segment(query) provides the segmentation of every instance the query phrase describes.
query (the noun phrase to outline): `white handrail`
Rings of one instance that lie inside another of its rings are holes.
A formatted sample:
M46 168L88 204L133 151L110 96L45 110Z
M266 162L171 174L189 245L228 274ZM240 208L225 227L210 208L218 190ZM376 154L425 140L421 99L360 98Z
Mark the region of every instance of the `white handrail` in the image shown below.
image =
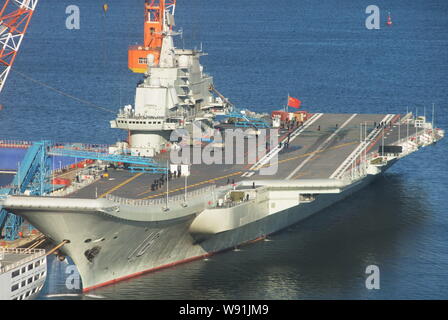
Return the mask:
M36 249L16 248L0 248L0 253L5 254L27 254L28 256L12 264L10 264L0 268L0 273L4 273L15 268L35 259L45 255L45 250L43 249Z
M138 199L134 199L119 197L114 195L108 194L105 199L121 204L136 206L145 206L164 205L167 203L165 198L152 199L146 200ZM212 193L215 189L215 185L211 185L203 188L198 189L188 192L186 198L189 199L204 194L210 194L212 197ZM185 194L178 194L180 195L171 196L169 199L169 203L181 202L185 201ZM167 194L165 192L161 194Z

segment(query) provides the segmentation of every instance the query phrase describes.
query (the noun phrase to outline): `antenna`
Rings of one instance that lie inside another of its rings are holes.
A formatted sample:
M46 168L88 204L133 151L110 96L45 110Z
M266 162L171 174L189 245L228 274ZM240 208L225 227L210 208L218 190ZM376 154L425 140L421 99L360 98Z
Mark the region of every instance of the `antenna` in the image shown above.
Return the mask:
M367 174L367 151L368 141L367 137L368 139L367 132L367 122L365 122L365 138L364 155L364 162L365 174Z
M189 168L188 170L186 170L185 174L185 178L184 195L184 202L183 206L186 207L187 205L187 180L189 172Z
M52 190L53 194L55 190L54 184L55 184L54 178L55 180L55 166L54 162L55 158L53 155L52 160Z
M145 0L144 7L144 37L143 44L131 46L128 50L128 68L135 73L145 73L148 68L147 62L148 56L152 56L154 60L154 65L159 65L163 39L166 35L166 23L167 15L174 16L176 3L176 0Z
M183 28L180 28L179 33L180 33L180 37L182 41L182 49L185 50L185 42L183 36Z
M184 194L185 203L187 200L187 175L185 175L185 189L184 187L185 191L185 196Z
M17 172L18 176L18 190L19 188L18 193L19 195L21 192L21 187L20 172L20 162L18 162L18 174Z
M408 142L409 140L409 119L410 121L409 117L406 121L407 127L406 136ZM407 108L407 115L408 113L408 106Z
M434 124L435 108L434 103L432 103L432 119L431 130L433 138L434 141L435 132L434 134L435 129Z
M436 104L432 103L432 128L434 131L434 125L435 109L435 105Z
M163 210L168 211L169 209L168 205L169 199L169 179L168 177L170 172L168 160L167 161L167 166L166 183L166 208Z
M418 112L417 106L416 108L416 112L414 124L415 128L415 141L417 144L418 146L417 137L418 130L417 126Z

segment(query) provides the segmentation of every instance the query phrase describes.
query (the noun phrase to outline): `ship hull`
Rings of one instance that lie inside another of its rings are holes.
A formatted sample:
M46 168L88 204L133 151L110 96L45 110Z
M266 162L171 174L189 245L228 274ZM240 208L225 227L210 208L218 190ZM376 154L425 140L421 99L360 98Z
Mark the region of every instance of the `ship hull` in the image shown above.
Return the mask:
M22 215L41 231L57 243L66 240L71 241L62 248L63 253L71 257L79 270L83 285L83 291L87 291L149 272L206 257L215 253L234 248L242 244L263 238L299 222L360 190L371 182L394 163L390 162L378 175L369 175L345 188L341 193L329 194L321 194L315 201L308 203L302 203L229 231L222 232L203 239L199 240L191 233L190 226L198 212L175 221L130 221L95 213L62 211L27 210L15 210L16 214Z

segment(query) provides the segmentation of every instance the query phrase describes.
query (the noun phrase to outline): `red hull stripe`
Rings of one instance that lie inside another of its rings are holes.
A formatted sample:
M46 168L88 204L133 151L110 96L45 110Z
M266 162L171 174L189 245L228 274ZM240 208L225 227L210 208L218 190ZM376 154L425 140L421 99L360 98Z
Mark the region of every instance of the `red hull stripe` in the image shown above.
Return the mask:
M142 271L111 280L103 283L86 288L83 288L83 292L87 292L95 289L109 285L142 275L148 273L175 266L181 264L190 262L211 256L211 255L229 250L232 248L227 248L225 249L197 256L167 264L153 268ZM253 240L248 241L240 245L253 243L262 240L266 238L266 235Z

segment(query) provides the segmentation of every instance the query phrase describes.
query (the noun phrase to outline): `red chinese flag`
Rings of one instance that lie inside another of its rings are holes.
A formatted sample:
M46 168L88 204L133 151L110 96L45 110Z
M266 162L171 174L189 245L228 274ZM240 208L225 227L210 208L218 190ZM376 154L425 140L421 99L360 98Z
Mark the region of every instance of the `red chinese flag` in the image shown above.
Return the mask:
M291 107L296 108L300 108L301 101L297 99L292 97L288 97L288 106Z

